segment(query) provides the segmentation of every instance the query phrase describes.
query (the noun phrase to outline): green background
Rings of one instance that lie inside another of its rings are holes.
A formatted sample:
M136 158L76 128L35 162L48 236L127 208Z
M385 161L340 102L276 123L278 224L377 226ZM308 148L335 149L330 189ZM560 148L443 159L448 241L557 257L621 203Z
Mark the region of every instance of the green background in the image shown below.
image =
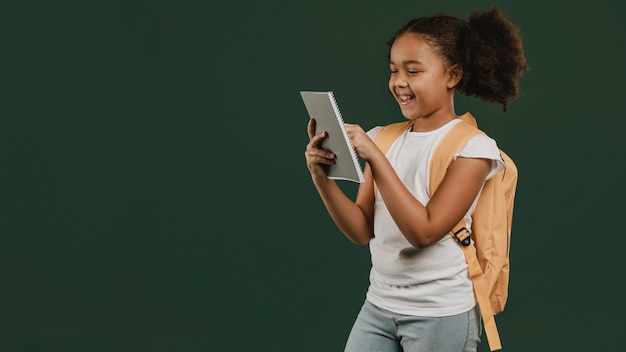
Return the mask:
M520 172L512 243L510 297L505 311L497 319L505 351L622 351L624 343L624 249L625 147L626 7L623 1L394 1L233 1L210 4L206 1L1 1L0 10L0 351L341 351L368 284L369 249L355 246L342 236L326 214L304 164L307 115L298 90L334 90L345 120L367 128L403 119L388 92L387 38L410 18L443 11L466 19L473 10L486 9L497 3L521 31L530 69L521 81L521 95L503 114L499 106L460 96L456 104L457 113L472 111L479 123L517 163ZM356 185L342 181L341 186L352 198Z

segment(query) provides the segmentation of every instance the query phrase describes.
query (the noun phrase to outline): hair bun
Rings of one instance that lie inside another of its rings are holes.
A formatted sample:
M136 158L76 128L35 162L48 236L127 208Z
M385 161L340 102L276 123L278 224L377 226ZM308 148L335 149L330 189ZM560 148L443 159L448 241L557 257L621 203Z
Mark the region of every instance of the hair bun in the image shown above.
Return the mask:
M517 28L508 20L504 16L498 8L494 7L490 10L473 12L467 22L470 29L465 37L463 62L468 77L461 89L466 95L476 95L487 101L503 104L505 112L506 110L507 102L517 97L519 91L517 83L523 72L528 69L524 55L522 41Z

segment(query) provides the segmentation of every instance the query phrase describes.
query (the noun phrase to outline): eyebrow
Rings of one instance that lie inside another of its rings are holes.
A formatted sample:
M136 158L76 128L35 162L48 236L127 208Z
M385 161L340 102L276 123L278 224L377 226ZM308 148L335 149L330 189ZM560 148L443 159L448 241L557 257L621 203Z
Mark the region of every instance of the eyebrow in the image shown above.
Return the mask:
M406 60L402 62L403 65L414 64L423 64L423 63L417 60ZM388 62L395 65L395 63L391 60Z

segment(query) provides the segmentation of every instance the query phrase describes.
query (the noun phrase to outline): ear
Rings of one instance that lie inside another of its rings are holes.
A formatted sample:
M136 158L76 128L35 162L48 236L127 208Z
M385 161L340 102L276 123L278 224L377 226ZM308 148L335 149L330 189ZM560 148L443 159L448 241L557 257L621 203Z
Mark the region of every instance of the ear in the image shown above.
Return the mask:
M449 89L453 89L459 83L463 76L463 71L462 67L458 64L455 64L447 68L448 74L448 79L447 86Z

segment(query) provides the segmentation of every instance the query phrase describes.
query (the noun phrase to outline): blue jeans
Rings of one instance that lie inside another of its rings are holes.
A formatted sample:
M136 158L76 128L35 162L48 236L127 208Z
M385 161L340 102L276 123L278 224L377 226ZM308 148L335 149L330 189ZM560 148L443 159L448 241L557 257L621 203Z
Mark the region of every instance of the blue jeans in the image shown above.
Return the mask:
M442 317L422 317L397 314L378 307L366 300L358 315L348 339L344 352L452 352L475 352L480 341L481 329L480 313L478 307L457 315Z

